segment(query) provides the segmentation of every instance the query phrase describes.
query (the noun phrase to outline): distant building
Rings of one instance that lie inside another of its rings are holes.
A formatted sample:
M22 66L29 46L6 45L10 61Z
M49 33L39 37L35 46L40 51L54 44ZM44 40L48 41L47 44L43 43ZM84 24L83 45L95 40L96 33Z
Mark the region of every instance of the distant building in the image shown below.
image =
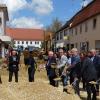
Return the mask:
M69 36L69 28L70 24L68 20L65 25L62 26L60 30L58 30L55 34L55 48L64 48L65 47L66 49L66 46L68 50L69 48L69 43L70 45Z
M14 41L14 47L18 48L19 47L23 47L24 48L29 47L30 49L41 48L42 43L44 40L44 30L40 29L31 29L17 28L6 28L7 35L12 37Z
M65 47L64 46L68 48L69 49L73 48L74 47L78 48L78 50L83 50L88 51L90 49L94 48L100 50L100 0L93 0L92 2L78 12L67 22L66 23L61 29L56 32L56 45L57 47L61 46ZM66 37L66 39L63 38Z
M7 44L8 46L11 42L11 37L7 36L6 33L6 21L9 21L8 13L6 5L0 4L0 57L3 56L1 57L5 57L5 53L6 49L5 48Z

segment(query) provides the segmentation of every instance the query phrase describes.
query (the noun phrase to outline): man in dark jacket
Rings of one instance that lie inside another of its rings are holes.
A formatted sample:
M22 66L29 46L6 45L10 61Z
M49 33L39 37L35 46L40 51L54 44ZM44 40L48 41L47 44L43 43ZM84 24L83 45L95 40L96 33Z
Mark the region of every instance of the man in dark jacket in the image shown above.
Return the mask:
M48 55L48 59L46 65L47 75L49 79L50 85L56 86L55 85L55 83L53 79L55 78L55 69L51 67L53 63L54 64L55 63L56 65L56 59L53 55L53 52L51 51L49 51Z
M72 55L71 60L71 64L68 69L70 70L70 84L73 84L75 81L75 89L76 93L80 96L79 86L80 74L80 70L81 64L80 66L81 62L77 48L73 48L71 51Z
M19 60L17 54L18 53L14 50L13 49L12 54L9 58L9 69L8 67L9 71L9 82L13 81L12 80L13 72L15 75L15 82L18 82L18 76L19 66L18 68Z
M33 57L32 52L30 52L30 55L28 61L29 61L28 64L29 65L28 70L29 82L34 82L34 79L35 69L36 71L35 66L36 63Z
M93 48L90 52L91 56L90 54L90 57L95 67L97 75L97 79L100 79L100 57L96 54L96 50L94 49ZM96 85L96 89L97 93L96 93L98 97L99 93L99 85Z
M25 48L24 52L23 50L24 59L24 63L27 71L28 64L29 60L28 62L29 58L29 54L30 55L28 48Z
M85 57L82 65L81 71L81 75L84 80L86 83L86 88L88 96L87 95L87 100L97 100L96 97L96 89L94 85L89 83L92 81L96 81L97 77L96 71L95 67L93 63L89 57ZM91 98L92 93L93 93L93 97Z

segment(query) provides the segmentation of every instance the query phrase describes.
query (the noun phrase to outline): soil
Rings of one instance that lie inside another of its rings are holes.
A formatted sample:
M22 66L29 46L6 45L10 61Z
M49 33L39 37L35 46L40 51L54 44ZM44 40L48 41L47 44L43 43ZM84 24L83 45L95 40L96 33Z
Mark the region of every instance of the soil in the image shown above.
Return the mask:
M7 69L3 69L2 72L2 82L4 83L0 84L0 100L80 100L80 98L75 94L68 94L65 92L63 92L63 87L61 85L58 87L54 87L50 85L49 84L46 74L46 71L45 70L39 71L41 72L37 71L36 70L35 77L35 82L30 83L28 82L27 71L24 64L22 63L20 67L19 74L19 81L20 82L16 83L15 84L14 77L13 75L13 80L12 82L8 82L8 73ZM81 92L82 99L85 100L86 100L86 92Z

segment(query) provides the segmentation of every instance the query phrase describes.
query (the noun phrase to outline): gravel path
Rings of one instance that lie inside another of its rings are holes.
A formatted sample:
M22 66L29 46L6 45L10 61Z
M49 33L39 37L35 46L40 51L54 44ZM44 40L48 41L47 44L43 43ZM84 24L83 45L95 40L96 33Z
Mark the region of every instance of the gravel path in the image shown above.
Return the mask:
M25 70L25 66L22 64L20 68L19 75L19 82L17 83L14 82L14 76L13 78L13 82L9 83L8 80L8 74L7 70L3 69L2 74L2 78L3 84L0 85L0 100L80 100L78 96L74 94L68 94L63 92L62 90L63 90L62 86L57 87L53 87L48 84L48 80L46 76L46 72L44 70L39 72L37 71L36 70L35 78L35 82L33 83L29 83L27 77L27 71ZM84 98L84 95L86 96L86 93L84 92L81 93ZM86 99L82 99L84 100Z

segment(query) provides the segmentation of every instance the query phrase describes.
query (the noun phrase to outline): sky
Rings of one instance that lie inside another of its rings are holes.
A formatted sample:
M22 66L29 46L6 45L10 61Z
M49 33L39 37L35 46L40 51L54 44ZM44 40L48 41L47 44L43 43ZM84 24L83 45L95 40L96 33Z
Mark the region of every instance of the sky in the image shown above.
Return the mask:
M17 28L38 28L36 29L44 28L52 23L52 20L55 18L57 18L64 23L68 20L78 11L82 8L83 0L0 0L0 4L6 4L8 9L9 18L9 22L7 22L7 26ZM85 0L84 5L86 5L92 0Z

